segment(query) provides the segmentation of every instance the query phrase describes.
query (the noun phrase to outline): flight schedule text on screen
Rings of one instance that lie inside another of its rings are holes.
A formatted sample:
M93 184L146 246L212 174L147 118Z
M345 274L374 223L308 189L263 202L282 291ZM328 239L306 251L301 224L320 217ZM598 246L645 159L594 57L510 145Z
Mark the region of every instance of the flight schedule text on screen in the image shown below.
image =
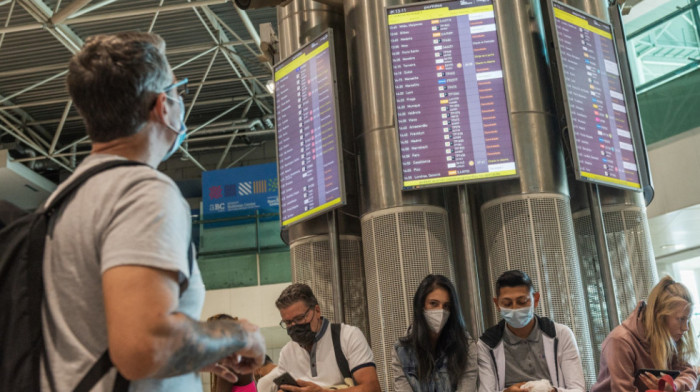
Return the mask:
M574 143L579 175L584 179L609 185L636 189L640 189L640 180L618 64L610 25L568 6L553 1L554 24L556 32L555 48L558 52L559 66L565 90L565 105Z
M338 140L334 75L332 67L330 32L326 32L286 60L275 66L275 93L281 217L282 226L286 226L336 207L344 203L341 182L342 178Z
M491 0L461 0L408 6L387 9L388 22L404 189L477 181L517 175L513 149L493 4Z

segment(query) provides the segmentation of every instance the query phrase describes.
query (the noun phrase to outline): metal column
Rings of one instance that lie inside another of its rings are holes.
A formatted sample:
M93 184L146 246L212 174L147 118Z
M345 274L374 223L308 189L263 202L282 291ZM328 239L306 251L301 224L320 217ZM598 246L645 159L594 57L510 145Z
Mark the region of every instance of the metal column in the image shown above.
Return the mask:
M325 316L334 321L342 321L358 327L367 335L368 327L359 223L357 217L358 213L357 180L354 151L354 132L351 109L345 105L340 112L342 131L341 137L344 151L345 176L348 205L338 211L331 212L332 217L322 216L293 225L288 229L293 281L309 284L318 298ZM336 49L337 83L340 97L349 95L344 25L342 10L310 0L296 0L284 7L278 7L278 35L280 39L280 54L282 59L287 57L329 27L334 29L334 45Z
M412 299L420 281L429 273L442 274L455 281L447 213L443 205L443 194L441 190L403 192L401 167L395 118L391 64L385 7L410 2L397 0L345 0L344 5L351 83L351 100L355 116L360 180L362 237L367 287L371 342L381 386L384 391L393 391L393 376L391 372L391 351L398 338L405 335L413 314Z
M588 386L595 381L595 359L590 340L589 326L584 297L584 289L576 249L561 135L555 115L552 90L544 48L544 33L539 19L541 15L540 2L535 0L508 0L495 2L496 19L498 24L505 85L507 95L516 160L520 176L519 180L493 182L477 186L480 205L481 231L486 254L480 261L481 279L485 274L491 290L483 290L482 295L487 298L495 297L494 286L496 278L506 270L519 269L526 271L542 294L537 313L571 327L576 337ZM487 327L493 325L499 317L494 306L488 303L490 311L485 313Z

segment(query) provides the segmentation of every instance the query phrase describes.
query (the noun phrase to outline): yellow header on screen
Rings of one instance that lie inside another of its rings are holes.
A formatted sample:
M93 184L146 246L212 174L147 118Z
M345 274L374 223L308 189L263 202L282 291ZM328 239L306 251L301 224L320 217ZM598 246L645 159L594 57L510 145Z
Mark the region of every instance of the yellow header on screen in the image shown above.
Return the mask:
M587 172L581 171L581 176L591 179L612 184L622 185L627 187L641 189L641 184L622 180L614 178Z
M311 215L328 208L336 205L340 204L342 200L339 196L338 198L332 200L317 207L300 214L289 219L283 221L282 224L284 226L294 223L303 219Z
M325 50L329 49L329 42L327 41L309 53L307 54L302 54L291 62L275 72L275 82L276 82L300 66L314 57L318 55Z
M507 170L495 172L479 173L461 175L455 176L437 177L428 179L412 180L403 182L403 187L413 187L424 186L448 183L458 182L481 179L509 176L517 175L516 170Z
M605 31L590 25L585 19L581 18L563 10L558 8L554 8L554 14L556 18L563 20L572 24L583 28L604 37L608 39L612 39L612 35Z
M447 18L471 14L493 11L493 5L484 5L486 6L481 6L451 10L447 7L436 8L418 11L393 14L388 16L388 25L401 24L436 19Z

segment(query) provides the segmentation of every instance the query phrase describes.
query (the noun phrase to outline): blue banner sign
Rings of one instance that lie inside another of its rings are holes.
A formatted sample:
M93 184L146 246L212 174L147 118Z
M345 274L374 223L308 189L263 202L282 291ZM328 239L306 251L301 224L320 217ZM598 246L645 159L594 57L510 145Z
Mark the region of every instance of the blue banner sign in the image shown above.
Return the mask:
M250 215L255 215L257 210L260 214L279 213L278 184L276 163L272 163L240 167L221 170L202 172L203 219L207 220Z

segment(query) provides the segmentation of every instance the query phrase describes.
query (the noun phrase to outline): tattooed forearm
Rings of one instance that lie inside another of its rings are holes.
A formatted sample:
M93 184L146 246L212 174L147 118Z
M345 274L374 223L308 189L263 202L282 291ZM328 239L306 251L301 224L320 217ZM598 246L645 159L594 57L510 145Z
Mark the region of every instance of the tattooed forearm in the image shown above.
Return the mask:
M152 377L157 378L164 378L199 370L204 367L245 347L247 343L248 334L237 321L227 320L220 320L203 323L184 317L184 324L181 328L177 337L172 342L176 347L171 353L165 364Z

